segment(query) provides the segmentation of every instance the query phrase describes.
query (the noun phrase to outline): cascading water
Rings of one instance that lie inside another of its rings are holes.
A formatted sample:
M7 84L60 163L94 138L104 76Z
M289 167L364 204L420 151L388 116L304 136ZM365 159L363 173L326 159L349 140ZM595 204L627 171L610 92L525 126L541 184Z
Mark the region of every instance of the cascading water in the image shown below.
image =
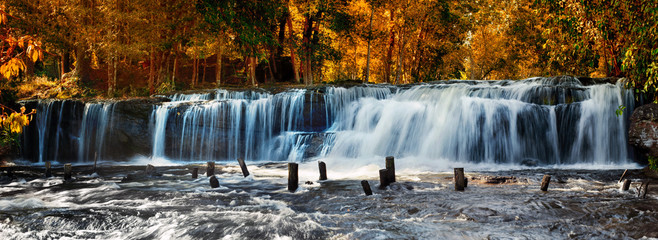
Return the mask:
M315 158L330 159L348 159L351 163L369 164L368 160L390 155L423 163L440 161L497 164L557 165L570 164L626 164L629 158L626 140L627 119L634 107L632 93L618 85L605 84L584 86L575 77L535 78L518 81L444 81L427 84L398 86L384 85L364 85L349 87L326 87L311 89L293 89L275 94L262 91L230 91L221 89L199 94L178 94L167 97L169 102L149 103L146 110L134 111L127 102L115 113L115 105L122 102L86 103L80 112L70 126L62 128L65 101L40 102L37 124L38 135L29 140L38 143L38 161L62 159L61 154L66 151L55 139L73 142L64 145L75 147L74 159L81 161L114 158L106 146L130 145L126 154L185 161L227 160L298 161ZM146 151L134 148L137 128L144 129ZM132 117L136 112L144 115L147 122L142 125ZM623 116L615 116L615 110L622 105L626 107ZM133 124L128 130L123 129L127 120Z
M626 128L624 116L615 116L615 110L621 105L627 106L626 116L632 111L633 105L632 93L618 86L608 84L584 87L575 79L558 80L537 78L520 81L483 81L443 84L418 85L383 98L379 95L366 96L354 100L345 106L337 116L328 132L333 132L335 137L324 146L325 158L350 158L359 159L391 155L404 158L409 157L423 161L442 159L453 161L501 164L518 164L523 162L543 165L592 163L597 164L622 164L627 162L628 156L624 132Z
M303 125L302 112L304 108L305 90L291 90L287 92L274 95L268 93L254 92L231 92L224 90L218 90L212 98L211 94L203 94L204 97L177 95L172 97L172 102L162 104L155 109L152 116L152 122L154 127L153 142L153 158L165 157L183 160L203 160L244 158L250 160L286 160L291 151L300 151L301 147L305 145L295 131ZM275 145L279 147L270 147Z

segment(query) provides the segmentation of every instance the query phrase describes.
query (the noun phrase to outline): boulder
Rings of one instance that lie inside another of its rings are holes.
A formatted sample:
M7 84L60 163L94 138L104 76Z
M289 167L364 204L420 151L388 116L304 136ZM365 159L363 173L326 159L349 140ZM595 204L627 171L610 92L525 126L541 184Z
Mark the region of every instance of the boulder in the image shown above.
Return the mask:
M641 153L648 154L652 156L658 156L658 104L652 104L654 103L641 106L635 109L630 119L630 123L628 140L630 144L640 151Z

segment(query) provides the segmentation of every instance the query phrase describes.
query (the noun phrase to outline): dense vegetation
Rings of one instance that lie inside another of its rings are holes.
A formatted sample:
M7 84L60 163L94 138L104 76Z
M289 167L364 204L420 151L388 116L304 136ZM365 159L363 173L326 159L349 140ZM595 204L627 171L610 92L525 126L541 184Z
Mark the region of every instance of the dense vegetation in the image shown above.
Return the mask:
M629 77L629 86L653 96L658 80L658 5L656 0L579 1L575 0L519 0L511 1L489 0L467 1L445 0L270 0L266 1L246 0L163 0L141 1L115 0L3 0L0 4L0 70L4 92L17 91L16 85L29 85L34 87L57 88L57 92L42 97L70 97L102 93L107 96L144 95L184 88L210 87L226 84L255 85L259 83L288 82L309 84L350 80L393 84L446 79L519 79L534 76L566 74L599 77ZM51 83L32 76L66 80ZM87 87L98 91L78 90Z

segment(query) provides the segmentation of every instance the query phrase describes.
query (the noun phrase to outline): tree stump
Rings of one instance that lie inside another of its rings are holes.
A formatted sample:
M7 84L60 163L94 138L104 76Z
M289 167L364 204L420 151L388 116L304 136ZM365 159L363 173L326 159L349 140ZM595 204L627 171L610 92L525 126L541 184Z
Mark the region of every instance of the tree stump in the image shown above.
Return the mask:
M326 165L324 162L320 161L318 163L319 167L319 171L320 175L319 180L327 180Z
M45 177L48 178L52 177L51 163L52 162L48 161L46 162L45 163Z
M68 181L72 179L72 165L69 163L68 163L64 165L64 180Z
M193 168L192 171L192 178L194 179L198 178L198 172L199 168Z
M207 162L207 176L209 177L214 175L215 166L215 162Z
M379 170L380 182L379 189L384 189L388 186L390 185L389 178L388 170L386 169L381 169Z
M249 171L248 170L246 164L242 158L238 158L237 160L239 164L244 177L246 177L250 175Z
M294 192L297 190L298 186L298 164L296 163L289 163L288 166L289 171L288 184L288 189L290 192Z
M628 191L631 183L631 180L629 179L625 179L623 183L622 190L623 191Z
M465 181L464 168L454 168L454 174L455 186L455 190L460 191L464 191L465 185L466 185Z
M396 178L394 158L393 156L387 156L385 160L386 162L386 167L389 178L388 182L391 183L396 182Z
M371 195L372 195L372 191L368 181L364 180L362 180L361 183L363 189L366 196Z
M544 175L542 180L541 187L541 191L547 191L548 189L549 184L550 182L551 176L549 175Z
M213 175L214 176L211 176L209 180L211 188L218 188L220 186L219 183L218 179Z

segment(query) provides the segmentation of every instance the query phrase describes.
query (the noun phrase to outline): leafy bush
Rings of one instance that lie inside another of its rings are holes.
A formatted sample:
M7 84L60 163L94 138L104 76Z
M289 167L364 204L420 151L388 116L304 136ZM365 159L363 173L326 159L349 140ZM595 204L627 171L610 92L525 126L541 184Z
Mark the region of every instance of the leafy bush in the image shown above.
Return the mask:
M658 172L658 157L649 156L648 159L649 164L649 168L653 170L657 170Z

